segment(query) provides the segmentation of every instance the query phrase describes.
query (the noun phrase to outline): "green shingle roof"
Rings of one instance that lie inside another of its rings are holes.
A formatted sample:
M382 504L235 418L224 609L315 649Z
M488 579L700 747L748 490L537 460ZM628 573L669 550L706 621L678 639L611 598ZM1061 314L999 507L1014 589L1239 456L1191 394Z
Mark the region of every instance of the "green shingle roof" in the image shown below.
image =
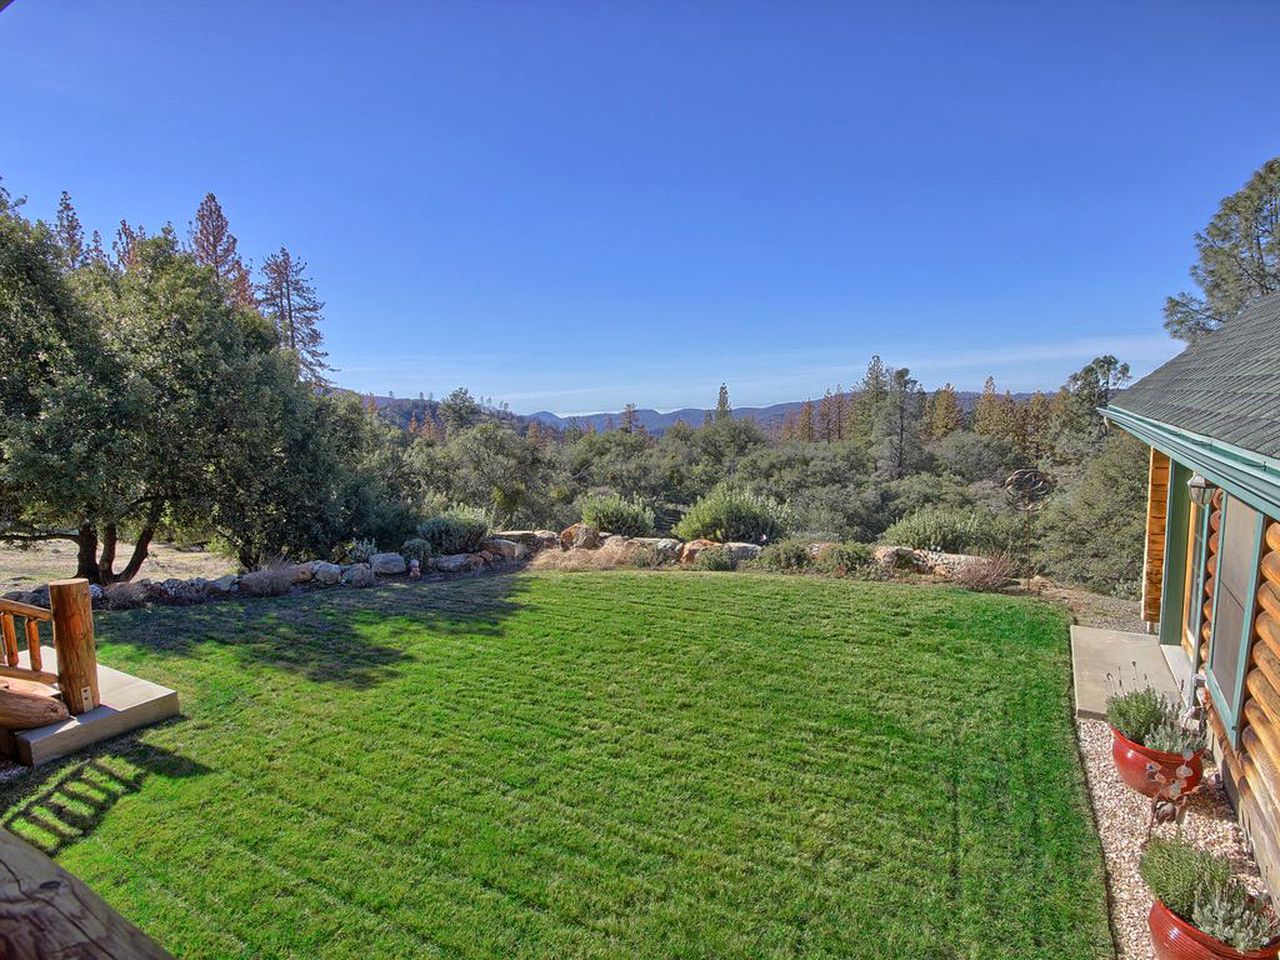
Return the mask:
M1280 458L1280 293L1261 299L1217 331L1193 343L1177 356L1114 398L1109 406L1224 442L1267 457Z

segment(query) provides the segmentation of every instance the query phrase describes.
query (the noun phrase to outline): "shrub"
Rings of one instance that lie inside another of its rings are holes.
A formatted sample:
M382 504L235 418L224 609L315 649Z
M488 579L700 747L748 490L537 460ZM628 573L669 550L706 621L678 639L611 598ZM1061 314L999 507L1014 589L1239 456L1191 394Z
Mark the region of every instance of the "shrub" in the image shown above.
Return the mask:
M141 584L130 582L114 582L103 588L104 605L111 610L119 610L134 609L144 605L146 597L146 590Z
M1009 543L1014 528L1011 520L983 510L936 507L925 507L891 525L881 537L884 543L921 549L938 550L949 553L965 553L979 550L1002 548Z
M344 556L344 562L351 564L362 563L367 563L372 555L378 552L377 544L374 540L365 538L354 541L346 550Z
M997 554L989 557L982 557L962 565L956 570L953 579L958 586L978 592L990 592L1000 590L1014 577L1016 568L1014 561L1006 554Z
M755 562L761 568L777 572L799 572L809 568L814 561L810 551L810 544L802 539L788 538L768 545L764 548Z
M597 494L584 497L580 502L582 522L598 529L625 536L638 537L652 535L655 527L655 515L653 509L638 500L625 498L616 494Z
M280 596L290 592L294 584L295 572L293 566L280 566L260 569L246 574L240 578L240 593L252 597L261 597Z
M1279 932L1274 914L1250 895L1242 882L1234 880L1223 887L1203 892L1196 901L1191 918L1196 928L1241 952L1252 952L1269 944Z
M706 538L724 542L749 542L758 543L780 539L786 535L790 520L789 512L784 506L770 499L730 485L722 484L714 489L690 508L674 529L675 535L684 540Z
M407 539L402 545L400 551L407 564L415 559L419 561L421 567L425 569L427 562L432 555L431 544L426 540L419 537Z
M873 549L869 545L850 541L843 543L829 545L818 554L815 565L821 572L840 577L862 577L880 569L875 561Z
M1140 861L1140 874L1152 892L1167 908L1205 933L1242 952L1256 950L1270 943L1280 932L1274 914L1263 900L1253 897L1242 882L1234 876L1229 858L1201 850L1179 840L1153 838L1148 843Z
M1186 727L1176 715L1176 708L1158 724L1147 736L1144 746L1163 752L1184 754L1202 751L1208 746L1205 733L1199 729Z
M1145 746L1151 734L1175 713L1175 708L1151 686L1138 689L1111 694L1106 702L1107 722L1131 741Z
M692 564L695 569L704 571L725 572L737 570L737 561L730 550L723 546L718 546L699 551Z
M481 542L489 532L488 521L479 513L459 509L454 509L425 520L418 528L418 537L427 542L432 554L441 556L476 552Z
M1153 838L1148 844L1141 857L1139 872L1154 896L1163 902L1171 911L1189 921L1193 919L1196 903L1205 893L1225 888L1232 881L1231 863L1225 858L1196 848L1181 841Z

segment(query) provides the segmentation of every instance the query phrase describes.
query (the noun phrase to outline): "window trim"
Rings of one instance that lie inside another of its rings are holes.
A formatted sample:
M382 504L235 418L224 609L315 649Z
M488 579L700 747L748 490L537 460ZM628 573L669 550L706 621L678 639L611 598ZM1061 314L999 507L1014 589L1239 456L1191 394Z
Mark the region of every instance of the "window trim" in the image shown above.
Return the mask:
M1211 508L1201 507L1197 509L1197 522L1200 548L1193 560L1194 566L1192 577L1191 596L1195 598L1194 603L1187 603L1184 599L1184 610L1188 608L1193 620L1190 630L1193 648L1192 663L1192 672L1197 672L1203 667L1208 667L1201 659L1202 640L1201 633L1204 624L1203 607L1204 588L1207 570L1208 544L1211 533L1210 526ZM1216 586L1213 600L1216 604Z
M1261 554L1267 519L1266 515L1244 500L1225 493L1222 508L1222 519L1219 526L1218 573L1215 580L1211 620L1212 627L1209 661L1204 664L1204 673L1208 690L1222 720L1232 747L1238 747L1242 715L1242 708L1256 608ZM1213 652L1219 640L1217 611L1219 594L1222 588L1223 556L1227 513L1232 503L1238 501L1257 514L1251 551L1253 575L1247 589L1241 636L1237 639L1241 646L1241 652L1236 669L1234 702L1229 702L1212 668ZM1206 511L1206 521L1210 511Z

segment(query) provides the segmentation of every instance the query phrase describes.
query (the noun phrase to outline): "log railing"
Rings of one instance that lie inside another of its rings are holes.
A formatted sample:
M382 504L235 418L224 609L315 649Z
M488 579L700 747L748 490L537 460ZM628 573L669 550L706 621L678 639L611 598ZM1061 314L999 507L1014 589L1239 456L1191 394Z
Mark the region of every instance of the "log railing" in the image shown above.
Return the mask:
M49 583L50 609L0 598L0 639L3 643L3 656L0 660L0 677L12 677L58 686L68 710L73 715L84 713L100 704L91 603L87 579L78 578ZM57 673L44 669L41 647L41 625L46 623L52 627L52 644L57 658ZM21 646L26 647L27 663L21 664Z

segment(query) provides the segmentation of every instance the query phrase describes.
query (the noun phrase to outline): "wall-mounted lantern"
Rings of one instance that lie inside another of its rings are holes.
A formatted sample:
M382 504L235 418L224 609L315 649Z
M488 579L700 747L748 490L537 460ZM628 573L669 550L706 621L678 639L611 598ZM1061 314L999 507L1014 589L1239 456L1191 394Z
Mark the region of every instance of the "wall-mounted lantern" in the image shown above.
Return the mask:
M1214 493L1219 487L1199 473L1194 473L1188 482L1188 486L1190 498L1193 502L1202 507L1209 506Z

